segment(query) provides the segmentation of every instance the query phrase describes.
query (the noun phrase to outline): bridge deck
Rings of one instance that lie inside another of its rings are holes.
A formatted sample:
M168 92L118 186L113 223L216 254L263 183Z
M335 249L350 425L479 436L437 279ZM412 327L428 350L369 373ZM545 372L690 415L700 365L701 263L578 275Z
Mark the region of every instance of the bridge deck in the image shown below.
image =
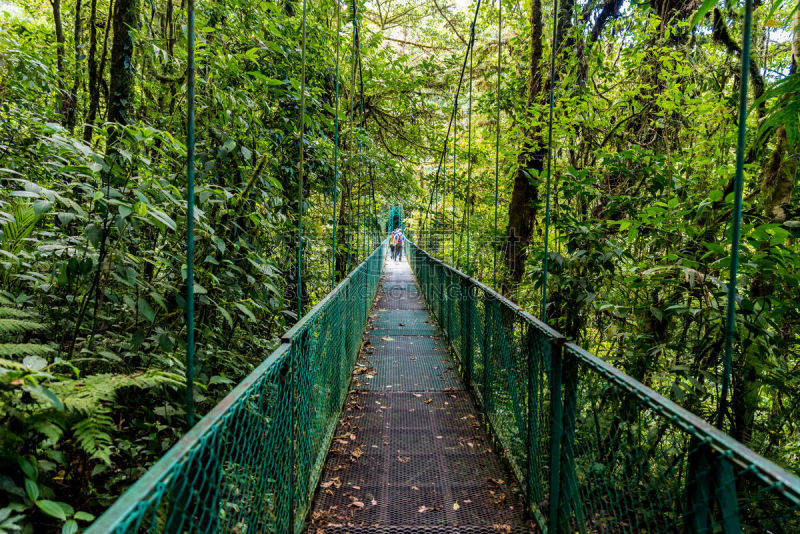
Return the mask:
M407 261L395 262L389 259L375 301L351 387L336 435L331 446L311 515L310 533L413 532L528 532L518 490L484 431L479 414L457 371L444 339L427 309Z

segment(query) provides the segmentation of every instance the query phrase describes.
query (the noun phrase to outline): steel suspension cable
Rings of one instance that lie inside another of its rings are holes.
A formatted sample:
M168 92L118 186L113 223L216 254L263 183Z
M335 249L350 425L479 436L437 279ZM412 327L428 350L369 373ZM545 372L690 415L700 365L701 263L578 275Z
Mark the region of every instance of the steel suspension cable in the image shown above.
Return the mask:
M545 229L544 238L544 252L542 276L542 321L546 322L547 312L547 294L549 251L550 208L551 192L551 175L553 156L552 143L553 133L554 91L556 80L555 63L557 51L558 23L558 14L559 4L558 0L553 0L553 28L551 50L551 61L548 132L546 191Z
M333 227L332 246L331 269L331 288L335 287L336 279L335 269L336 255L337 221L337 215L338 171L339 128L339 94L340 72L340 36L341 28L340 5L340 0L334 0L335 4L337 24L335 60L336 66L335 101L335 138L334 161L334 177L333 200Z
M457 143L456 145L457 135L457 111L454 117L453 152L453 173L452 196L452 224L451 228L452 232L452 265L457 268L455 252L455 222L456 218L455 213L456 181L456 151ZM458 104L458 100L456 97L456 107Z
M194 379L195 338L194 325L194 271L193 267L194 243L194 207L195 195L194 191L195 129L195 5L194 0L188 0L187 5L187 112L187 231L186 235L187 247L186 257L187 281L186 296L187 350L186 372L187 406L187 424L190 428L194 423L194 397L193 393Z
M752 0L745 0L745 12L742 45L737 139L736 166L734 186L734 205L732 218L731 241L731 257L729 272L728 298L725 331L725 341L723 359L723 376L721 393L717 418L717 427L722 428L724 413L727 408L727 399L730 386L732 370L732 355L735 330L738 267L741 232L744 160L746 136L746 122L748 113L747 104L751 42L752 15L753 5Z
M468 116L468 139L467 162L467 180L465 204L466 216L466 271L468 276L471 276L470 251L470 231L471 209L471 191L470 186L472 174L472 163L471 150L472 130L471 119L472 115L473 93L473 48L470 48L469 53L470 57L469 62L469 93ZM471 42L474 42L474 34L475 30L474 23L471 27Z
M498 45L497 68L497 112L496 119L497 123L495 155L495 200L494 219L493 248L493 287L497 288L497 240L498 218L499 175L499 149L501 125L500 126L501 112L501 58L502 36L502 0L498 0Z
M356 52L357 56L360 90L360 120L358 146L359 162L359 189L358 204L357 227L357 255L361 254L361 248L362 244L366 248L366 226L361 220L362 215L361 204L363 193L363 186L364 178L363 171L364 167L363 162L363 153L362 149L363 145L364 127L364 90L361 51L361 37L360 26L358 18L357 4L354 0L353 4L354 44L358 45ZM364 230L364 236L361 240L361 234ZM363 254L366 256L366 250Z
M297 264L297 285L296 289L297 295L297 317L298 321L302 315L302 272L303 268L302 257L304 190L304 129L305 107L306 65L306 41L307 37L306 30L307 0L303 0L302 11L301 77L301 87L299 133L299 157L298 180L298 227Z
M433 199L433 194L438 184L438 180L442 167L446 153L449 141L449 137L455 114L459 94L467 64L467 60L474 45L474 30L482 0L478 0L476 6L471 27L473 29L470 40L467 44L467 48L461 70L453 108L449 122L448 127L444 141L442 151L434 178L433 188L429 197L428 205L425 211L422 228L424 229L428 220Z

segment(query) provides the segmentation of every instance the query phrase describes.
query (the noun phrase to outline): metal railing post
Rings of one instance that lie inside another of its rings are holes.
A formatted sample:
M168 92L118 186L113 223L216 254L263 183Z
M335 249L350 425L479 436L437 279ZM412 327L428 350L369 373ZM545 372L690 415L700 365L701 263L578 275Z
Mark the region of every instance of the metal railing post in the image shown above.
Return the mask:
M551 469L550 492L549 531L552 534L559 532L559 514L561 475L560 471L561 465L561 439L563 430L562 425L562 373L563 345L551 347L550 396L551 438L550 465Z
M467 391L471 386L472 364L472 357L473 353L472 342L473 338L471 321L472 309L472 287L468 281L462 279L461 283L462 289L462 360L464 368L464 380Z

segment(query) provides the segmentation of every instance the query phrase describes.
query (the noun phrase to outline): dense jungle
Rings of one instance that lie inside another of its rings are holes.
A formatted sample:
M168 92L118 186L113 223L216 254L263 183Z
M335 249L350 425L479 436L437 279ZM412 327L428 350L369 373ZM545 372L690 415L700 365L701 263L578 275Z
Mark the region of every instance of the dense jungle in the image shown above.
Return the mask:
M199 1L196 7L195 410L201 417L276 348L285 329L319 301L384 239L387 209L402 205L408 239L540 316L546 225L548 244L548 323L579 344L796 475L800 472L800 213L796 183L800 167L800 7L798 0L756 0L753 13L737 311L730 402L720 402L731 237L744 5L740 2L704 0L561 0L557 10L540 0L485 1L475 19L473 52L466 61L475 1L356 0L352 2L280 0ZM76 532L85 528L186 432L185 386L187 13L185 0L3 0L0 4L0 532ZM304 180L298 180L298 150L302 141ZM301 59L302 19L307 17L304 63Z

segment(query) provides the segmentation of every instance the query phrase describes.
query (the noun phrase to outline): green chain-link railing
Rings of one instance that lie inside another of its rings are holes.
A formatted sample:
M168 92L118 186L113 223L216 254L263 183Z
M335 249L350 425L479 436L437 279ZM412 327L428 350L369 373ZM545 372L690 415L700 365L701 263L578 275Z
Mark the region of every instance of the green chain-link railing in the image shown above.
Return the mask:
M299 532L303 527L347 391L369 310L380 280L387 244L385 239L357 268L283 336L281 345L207 415L90 527L89 533L156 532L176 533L217 532L253 533L260 532Z
M464 382L471 388L526 495L528 505L540 527L551 532L800 532L800 480L689 412L577 346L493 290L435 258L408 241L407 254L427 301L454 349Z

